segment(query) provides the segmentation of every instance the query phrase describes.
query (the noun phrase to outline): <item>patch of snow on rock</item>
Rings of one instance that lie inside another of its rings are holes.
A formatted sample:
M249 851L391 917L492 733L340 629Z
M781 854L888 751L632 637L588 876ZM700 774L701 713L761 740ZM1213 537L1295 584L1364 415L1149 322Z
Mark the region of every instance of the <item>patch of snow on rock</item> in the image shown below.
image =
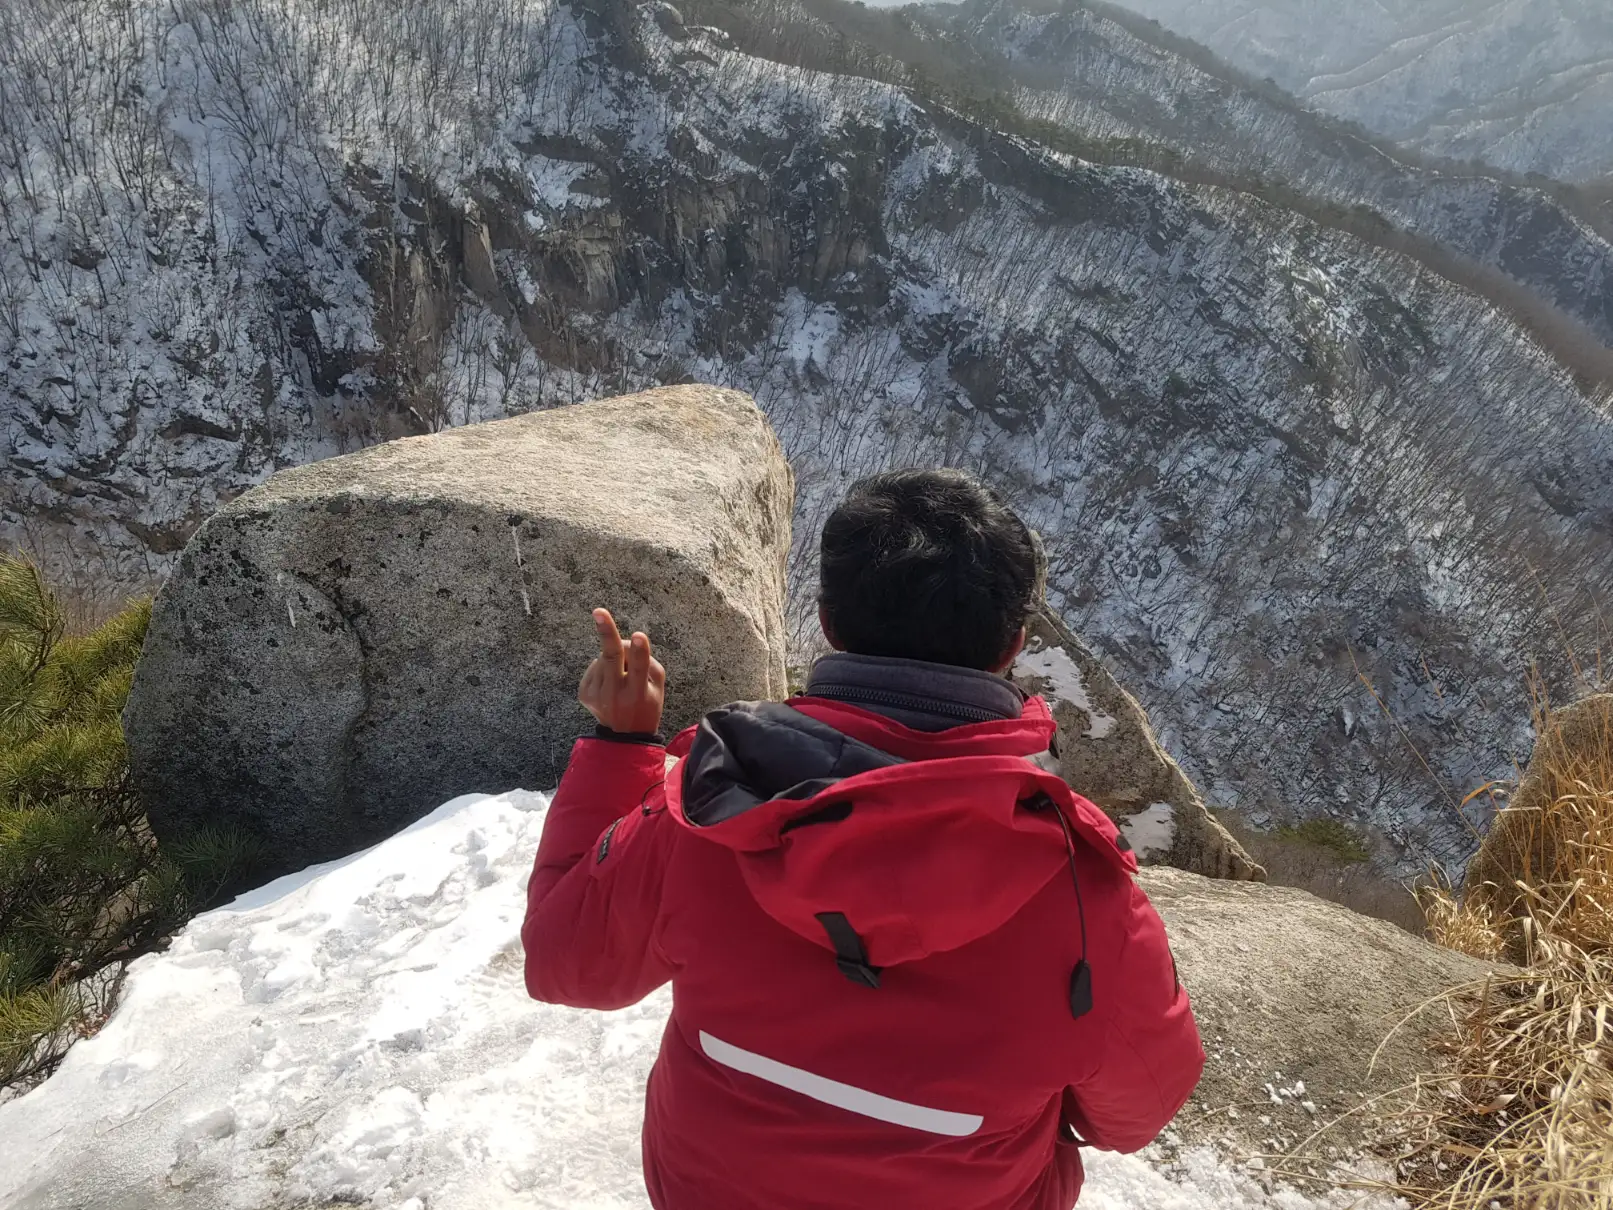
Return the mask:
M548 802L542 794L517 793L459 798L372 850L275 881L191 922L166 953L141 959L133 966L122 1003L101 1033L75 1047L55 1077L28 1095L0 1106L0 1132L8 1159L0 1168L0 1206L236 1210L285 1205L356 1203L387 1210L498 1210L533 1207L646 1210L638 1152L643 1089L670 1007L665 992L621 1013L582 1012L535 1004L524 993L519 938L526 879ZM1207 1151L1190 1151L1171 1162L1090 1152L1085 1210L1343 1210L1349 1195L1313 1199L1282 1187L1273 1192Z
M1048 682L1047 696L1075 706L1085 712L1089 721L1084 735L1089 738L1102 739L1108 736L1117 723L1113 717L1098 710L1091 701L1080 669L1062 647L1051 646L1035 651L1023 651L1015 663L1015 672L1040 678Z
M1120 830L1131 845L1137 857L1143 859L1169 851L1174 842L1175 823L1173 815L1173 807L1167 803L1154 803L1145 809L1126 818L1120 825Z

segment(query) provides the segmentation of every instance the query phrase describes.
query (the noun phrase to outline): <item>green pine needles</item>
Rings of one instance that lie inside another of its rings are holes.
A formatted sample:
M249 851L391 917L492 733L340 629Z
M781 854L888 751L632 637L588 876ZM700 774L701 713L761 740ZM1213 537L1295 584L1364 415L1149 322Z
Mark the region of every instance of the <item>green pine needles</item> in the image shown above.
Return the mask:
M86 635L68 635L62 608L35 566L26 560L0 555L0 1091L29 1086L51 1072L75 1037L93 1031L108 1010L127 961L157 946L251 863L248 844L224 831L197 836L183 848L159 852L128 782L121 716L150 615L150 601L139 602Z

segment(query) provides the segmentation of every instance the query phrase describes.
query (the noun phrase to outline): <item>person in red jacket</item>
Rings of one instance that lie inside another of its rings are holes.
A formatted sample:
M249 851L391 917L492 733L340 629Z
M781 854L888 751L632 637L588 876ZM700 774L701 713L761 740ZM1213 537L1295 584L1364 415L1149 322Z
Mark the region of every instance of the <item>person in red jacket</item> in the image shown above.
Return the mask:
M540 1001L601 1009L625 1008L670 981L674 1005L647 1089L642 1155L650 1202L660 1210L1070 1210L1083 1182L1079 1146L1134 1152L1152 1141L1182 1106L1203 1072L1204 1052L1158 916L1134 881L1135 859L1107 816L1030 759L1050 749L1056 729L1045 704L1005 680L1041 589L1040 548L1034 535L991 488L958 471L898 471L857 482L822 532L820 619L834 653L816 663L805 694L785 703L740 703L714 711L666 747L658 735L666 676L642 632L624 643L609 612L594 612L602 650L584 675L579 696L600 727L578 742L550 807L530 883L523 936L527 990Z

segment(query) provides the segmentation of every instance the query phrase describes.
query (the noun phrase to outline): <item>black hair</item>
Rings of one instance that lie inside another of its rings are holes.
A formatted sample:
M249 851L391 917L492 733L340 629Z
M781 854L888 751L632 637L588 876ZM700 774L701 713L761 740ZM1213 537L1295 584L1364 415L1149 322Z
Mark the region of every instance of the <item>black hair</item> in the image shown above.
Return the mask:
M838 645L855 654L916 659L989 671L1000 663L1041 595L1044 572L1039 539L994 489L966 471L939 469L912 469L881 473L856 482L825 524L821 538L820 601L827 626Z

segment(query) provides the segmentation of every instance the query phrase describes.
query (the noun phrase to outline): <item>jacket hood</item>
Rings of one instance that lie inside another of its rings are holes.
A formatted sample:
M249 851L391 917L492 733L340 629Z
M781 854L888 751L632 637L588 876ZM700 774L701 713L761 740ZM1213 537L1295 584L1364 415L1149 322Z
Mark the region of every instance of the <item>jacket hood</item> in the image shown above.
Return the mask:
M713 712L673 747L687 755L667 781L668 807L690 833L735 852L746 885L763 910L796 933L831 951L842 951L824 917L843 917L877 970L959 947L999 929L1055 876L1068 876L1066 836L1051 806L1063 811L1077 842L1095 846L1121 867L1135 870L1135 860L1117 847L1115 828L1097 808L1072 794L1062 780L1026 759L1048 749L1055 727L1042 699L1030 698L1021 717L924 732L840 702L801 697L789 703L743 703Z

